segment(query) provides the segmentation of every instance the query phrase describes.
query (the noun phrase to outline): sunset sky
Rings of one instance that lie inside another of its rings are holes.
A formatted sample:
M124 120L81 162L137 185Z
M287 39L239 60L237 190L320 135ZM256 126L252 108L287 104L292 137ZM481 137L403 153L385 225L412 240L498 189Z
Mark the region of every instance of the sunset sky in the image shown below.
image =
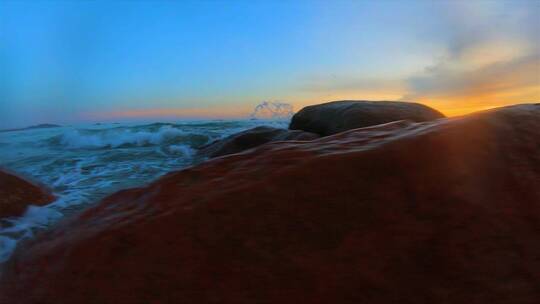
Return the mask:
M456 115L508 104L540 101L540 1L419 1L333 1L254 0L248 1L124 1L64 1L0 1L0 128L15 127L38 123L69 123L107 121L121 119L197 118L244 117L257 104L266 100L292 103L297 111L305 105L340 99L401 100L425 103L449 115Z

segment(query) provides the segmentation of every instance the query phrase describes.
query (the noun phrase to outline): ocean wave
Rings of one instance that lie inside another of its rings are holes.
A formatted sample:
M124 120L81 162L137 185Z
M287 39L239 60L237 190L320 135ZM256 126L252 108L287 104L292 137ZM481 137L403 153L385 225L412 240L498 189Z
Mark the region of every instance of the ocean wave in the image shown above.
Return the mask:
M64 133L48 139L48 144L61 146L70 149L90 149L113 148L120 148L138 146L136 147L163 145L186 144L195 147L204 144L210 140L208 135L184 131L167 125L161 126L155 130L155 124L152 127L144 129L138 128L117 128L100 130L82 129L75 129L69 130Z
M196 150L186 145L172 145L168 146L168 152L171 154L177 154L188 157L192 156L195 154Z
M24 215L19 217L3 219L3 223L0 227L0 263L4 262L8 259L15 249L17 242L33 237L35 230L45 228L62 217L61 213L53 209L54 203L44 207L34 206L29 206Z
M58 199L50 205L38 207L32 205L23 216L5 219L0 219L0 264L9 258L19 241L32 237L35 233L52 225L62 217L75 213L98 201L102 198L121 189L142 186L168 172L192 165L197 161L196 149L210 142L247 129L262 125L285 128L289 125L287 119L246 119L241 120L181 121L176 123L126 124L103 124L30 130L18 133L2 133L0 156L0 165L34 178L50 188Z
M284 120L290 120L294 114L293 106L291 104L280 102L274 102L264 101L255 107L251 115L250 114L251 118L258 119Z

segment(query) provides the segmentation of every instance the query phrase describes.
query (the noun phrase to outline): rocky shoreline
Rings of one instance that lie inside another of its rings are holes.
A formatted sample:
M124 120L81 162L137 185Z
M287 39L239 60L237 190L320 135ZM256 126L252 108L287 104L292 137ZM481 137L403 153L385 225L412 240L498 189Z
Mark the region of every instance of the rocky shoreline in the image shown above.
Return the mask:
M54 199L54 197L49 190L42 186L28 180L4 169L0 169L0 219L8 217L19 216L23 214L30 203L34 205L45 205L51 203Z
M343 100L314 105L303 108L297 113L293 115L288 129L282 129L270 127L256 127L227 137L202 147L198 150L198 156L206 158L212 158L241 152L270 142L298 140L310 140L358 128L372 126L402 120L413 122L423 122L443 118L443 114L422 104L406 102L382 101Z
M145 187L117 192L79 215L69 218L19 247L0 278L0 303L296 303L301 301L308 303L532 303L540 297L540 146L540 104L524 104L486 111L455 118L446 118L426 107L389 104L377 111L364 102L346 101L300 111L291 123L291 128L306 128L299 132L316 132L312 139L287 138L288 131L245 132L216 143L210 151L225 151L209 161L165 176ZM362 126L362 108L376 125Z

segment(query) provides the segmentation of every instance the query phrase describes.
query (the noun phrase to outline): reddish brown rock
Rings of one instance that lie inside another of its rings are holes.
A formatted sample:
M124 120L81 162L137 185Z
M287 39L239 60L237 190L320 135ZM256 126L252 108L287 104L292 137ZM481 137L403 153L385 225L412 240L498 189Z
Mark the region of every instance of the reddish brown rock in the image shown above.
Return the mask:
M210 158L237 153L256 147L269 142L295 140L312 140L320 137L318 135L313 133L296 130L289 130L264 126L261 126L243 131L232 135L203 147L198 151L198 155L201 156Z
M270 143L249 152L216 159L182 171L168 174L147 187L119 192L107 198L98 205L22 246L5 269L0 286L0 303L387 303L537 303L540 295L540 105L520 105L457 118L417 124L401 122L350 131L312 141Z
M27 181L22 178L0 170L0 218L15 216L19 216L23 214L28 206L29 205L44 205L52 202L54 198L49 191L42 187L36 185Z
M415 122L424 122L442 118L445 116L434 109L418 103L389 101L357 101L346 100L325 103L305 107L293 116L289 128L293 130L301 130L316 133L322 136L326 136L342 132L353 129L387 123L395 121L404 120Z

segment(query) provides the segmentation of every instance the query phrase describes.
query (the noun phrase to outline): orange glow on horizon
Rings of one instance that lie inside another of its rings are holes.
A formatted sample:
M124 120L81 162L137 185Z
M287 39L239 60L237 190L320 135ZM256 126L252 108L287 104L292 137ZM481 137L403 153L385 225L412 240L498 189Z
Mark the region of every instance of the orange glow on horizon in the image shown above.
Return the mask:
M209 108L193 109L170 108L164 109L125 110L98 114L93 116L94 119L123 119L130 118L134 119L153 118L175 118L198 119L237 119L248 118L251 111L247 106L245 109L229 108L220 108L213 109ZM475 105L455 103L451 106L441 106L441 103L426 101L427 102L417 101L410 101L422 103L439 111L448 117L460 116L484 110L516 104L522 102L499 104L501 105L492 105L480 103ZM332 100L321 100L320 102L306 103L302 103L303 106L295 107L295 112L297 112L305 106L313 105L331 101ZM364 98L343 98L350 100L369 100ZM344 99L335 99L339 101ZM387 101L392 99L383 99ZM534 100L529 101L534 103Z
M131 109L100 113L93 113L90 117L97 119L135 118L206 118L210 119L233 118L240 118L249 115L250 110L246 108L239 108L233 107L227 108L223 107L217 108L166 108L144 109Z
M402 100L424 104L437 110L449 117L464 115L493 108L522 103L540 102L540 85L533 84L525 87L503 87L499 90L485 90L477 87L478 90L470 90L451 96L419 96L408 99L406 91L390 90L385 93L380 90L369 91L365 90L338 92L334 92L330 94L314 94L309 96L297 97L291 96L281 99L291 104L296 112L307 106L338 100L372 100L376 101L385 100ZM155 119L164 118L206 119L237 119L248 118L259 102L249 103L245 102L241 104L212 106L197 108L162 108L140 109L123 109L109 112L91 113L86 118L95 119L138 119L151 118Z

